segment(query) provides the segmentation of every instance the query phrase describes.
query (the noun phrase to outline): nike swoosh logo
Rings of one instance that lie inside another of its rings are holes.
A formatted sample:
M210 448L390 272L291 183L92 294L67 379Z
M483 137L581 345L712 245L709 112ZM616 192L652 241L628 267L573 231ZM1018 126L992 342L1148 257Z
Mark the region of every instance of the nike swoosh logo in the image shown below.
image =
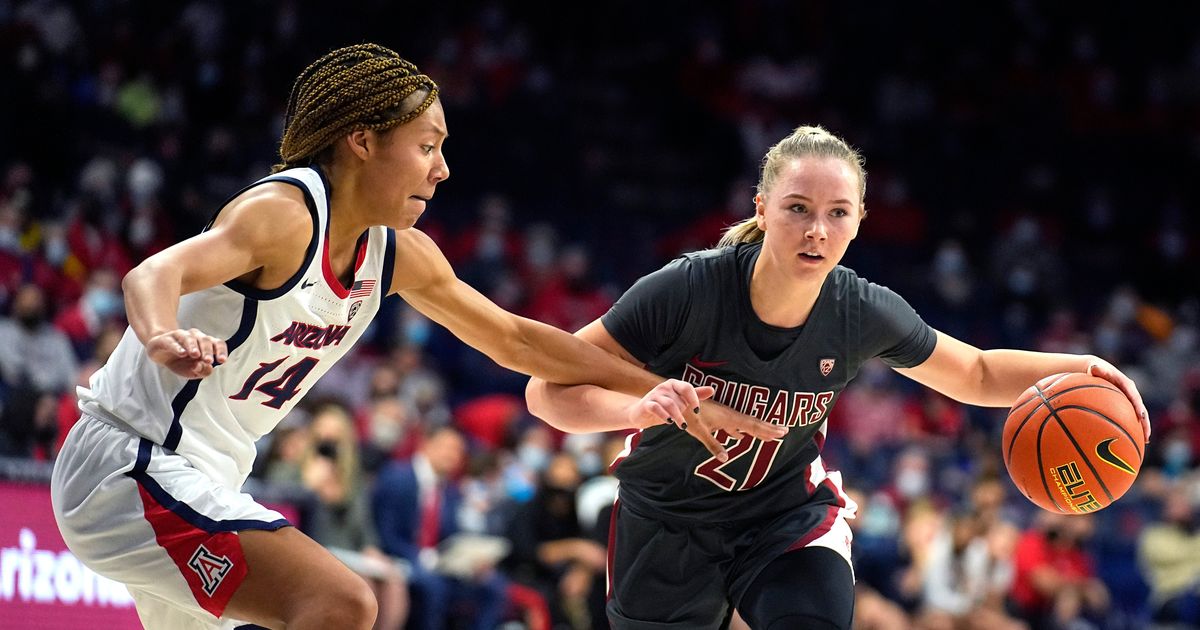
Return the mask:
M1111 444L1118 438L1107 438L1096 445L1096 452L1100 459L1106 463L1127 473L1136 475L1136 471L1127 463L1111 451Z
M301 289L303 290L316 284L316 282L314 281L305 280L301 285Z
M699 358L698 354L691 359L691 363L700 368L709 368L718 367L727 364L729 361L704 361Z

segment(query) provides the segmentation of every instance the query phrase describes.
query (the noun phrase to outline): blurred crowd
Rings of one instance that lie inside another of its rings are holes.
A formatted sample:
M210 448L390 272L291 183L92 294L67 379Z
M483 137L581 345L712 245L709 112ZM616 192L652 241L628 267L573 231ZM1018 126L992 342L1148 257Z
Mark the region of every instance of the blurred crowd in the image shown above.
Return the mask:
M104 362L125 330L120 280L137 261L199 230L223 199L269 171L290 83L307 62L334 46L370 39L393 47L440 83L451 133L446 150L454 174L418 225L438 241L462 277L505 308L571 331L597 318L633 280L681 252L714 244L722 227L750 214L756 166L766 147L799 124L821 123L862 149L867 158L869 215L844 264L904 295L931 325L977 345L1099 354L1122 368L1139 384L1155 428L1138 482L1125 498L1096 515L1067 518L1043 513L1016 493L999 458L1003 410L969 409L902 379L878 362L866 366L832 411L825 460L842 471L861 508L854 526L859 628L1085 628L1200 627L1200 342L1200 262L1194 173L1200 161L1200 8L1180 5L1158 12L1130 5L1089 12L1054 3L902 3L848 12L836 2L615 5L580 9L480 5L399 7L379 0L337 10L308 2L0 1L0 388L0 456L51 459L77 415L73 390ZM382 628L602 628L608 516L616 486L607 469L624 435L562 435L528 415L521 394L525 378L497 366L393 297L358 346L261 445L253 477L268 487L296 489L302 528L376 585Z

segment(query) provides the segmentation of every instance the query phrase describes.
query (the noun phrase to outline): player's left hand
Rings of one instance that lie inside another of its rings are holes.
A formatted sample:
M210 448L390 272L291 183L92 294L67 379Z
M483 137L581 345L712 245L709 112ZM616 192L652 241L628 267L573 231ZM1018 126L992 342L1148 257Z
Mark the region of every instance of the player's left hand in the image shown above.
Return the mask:
M1119 388L1131 401L1141 423L1147 444L1152 433L1147 410L1135 383L1109 362L1099 358L1093 358L1089 363L1086 369L1087 374L1107 380Z

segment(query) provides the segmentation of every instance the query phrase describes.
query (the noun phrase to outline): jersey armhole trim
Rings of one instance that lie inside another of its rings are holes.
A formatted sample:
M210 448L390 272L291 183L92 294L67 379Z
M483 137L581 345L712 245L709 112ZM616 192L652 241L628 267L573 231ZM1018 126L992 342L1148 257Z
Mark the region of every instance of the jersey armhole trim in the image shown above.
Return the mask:
M254 187L265 183L276 182L288 184L299 188L302 192L313 223L313 233L302 264L294 274L282 286L269 290L264 290L236 280L230 280L223 285L246 297L261 301L271 300L287 294L301 279L306 273L310 266L315 255L320 237L320 223L317 207L311 192L305 184L297 179L285 176L276 176L264 179L243 189L235 197Z
M385 285L382 289L381 294L381 300L391 295L394 276L395 253L396 243L396 236L394 228L385 228L386 234L386 239L382 270L380 282Z

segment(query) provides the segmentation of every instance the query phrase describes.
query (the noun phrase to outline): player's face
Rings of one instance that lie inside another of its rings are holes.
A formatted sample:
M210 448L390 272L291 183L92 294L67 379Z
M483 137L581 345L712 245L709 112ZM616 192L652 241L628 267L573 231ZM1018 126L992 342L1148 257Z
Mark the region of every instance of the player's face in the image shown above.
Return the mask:
M784 270L803 276L828 273L842 258L851 240L856 237L862 213L858 192L859 188L858 173L846 161L835 158L804 157L792 160L781 169L771 189L756 199L756 218L759 226L765 233L764 252Z
M437 184L449 177L449 169L442 149L447 133L444 111L439 101L435 101L420 117L377 136L379 150L364 166L368 184L378 197L376 204L382 214L379 218L380 223L398 229L411 228L425 209L427 201L434 195Z

